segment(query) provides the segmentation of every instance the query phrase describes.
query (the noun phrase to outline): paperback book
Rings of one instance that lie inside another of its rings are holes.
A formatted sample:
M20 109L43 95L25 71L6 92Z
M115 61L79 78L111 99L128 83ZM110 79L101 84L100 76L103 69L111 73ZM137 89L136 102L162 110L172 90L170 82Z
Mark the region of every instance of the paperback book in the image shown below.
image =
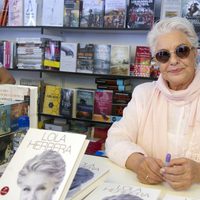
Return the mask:
M65 200L78 200L82 199L92 191L98 186L103 183L107 176L109 171L109 168L101 163L99 158L95 157L96 156L84 155L79 167L77 171L73 181L70 187L69 191Z
M81 3L80 10L80 27L94 27L96 28L103 27L104 8L104 0L92 0L94 1L88 0L81 0L80 3Z
M25 0L24 3L24 26L36 26L37 18L37 0Z
M158 200L160 194L160 190L143 187L136 186L132 185L125 185L114 183L108 183L108 182L103 184L96 189L84 199L87 200L103 200L122 199L129 199L148 200Z
M64 200L83 156L88 143L85 135L66 132L61 132L30 128L24 138L4 172L1 178L0 184L1 198L2 200L15 199L28 199L33 197L37 200L41 195L41 191L35 190L30 190L29 188L37 187L47 188L42 193L42 199Z

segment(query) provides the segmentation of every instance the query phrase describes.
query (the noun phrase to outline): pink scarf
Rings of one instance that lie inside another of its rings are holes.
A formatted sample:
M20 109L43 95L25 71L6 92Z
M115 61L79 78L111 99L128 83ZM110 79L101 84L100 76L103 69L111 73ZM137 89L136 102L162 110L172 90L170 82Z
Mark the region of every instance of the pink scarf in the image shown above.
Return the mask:
M200 155L200 147L199 143L200 135L200 70L196 70L196 74L192 82L187 89L183 90L175 91L170 90L161 74L159 78L155 83L155 87L149 100L148 104L141 114L141 124L139 125L139 129L138 144L142 145L148 155L164 160L165 156L167 152L168 140L167 114L168 106L168 102L178 105L182 106L187 104L191 104L191 108L189 116L189 126L186 128L192 132L192 135L188 150L185 156L196 160L198 159L193 158L198 151Z

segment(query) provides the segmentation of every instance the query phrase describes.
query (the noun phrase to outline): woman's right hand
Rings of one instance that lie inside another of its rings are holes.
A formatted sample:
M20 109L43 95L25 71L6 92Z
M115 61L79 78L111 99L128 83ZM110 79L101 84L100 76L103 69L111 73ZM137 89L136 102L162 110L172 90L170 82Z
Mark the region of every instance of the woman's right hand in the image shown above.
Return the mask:
M143 155L139 153L133 153L128 159L126 163L126 167L131 170L135 172L137 175L137 177L141 183L148 184L158 184L164 181L162 175L160 174L160 170L163 166L163 162L161 160L150 157L146 157Z

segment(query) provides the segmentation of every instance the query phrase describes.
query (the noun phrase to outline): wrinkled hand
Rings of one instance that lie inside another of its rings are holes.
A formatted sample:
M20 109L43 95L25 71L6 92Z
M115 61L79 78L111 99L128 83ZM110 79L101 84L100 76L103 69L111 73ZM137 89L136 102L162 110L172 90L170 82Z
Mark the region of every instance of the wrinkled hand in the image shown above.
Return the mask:
M172 159L168 167L163 167L160 171L160 172L163 176L164 180L169 183L170 186L176 190L184 190L189 188L193 183L197 183L200 182L200 163L198 163L192 160L185 158L179 158L175 159Z
M161 160L150 157L144 157L140 163L139 164L136 171L137 177L139 180L141 182L145 184L158 184L164 181L162 175L161 173L160 175L160 170L163 165L163 162Z

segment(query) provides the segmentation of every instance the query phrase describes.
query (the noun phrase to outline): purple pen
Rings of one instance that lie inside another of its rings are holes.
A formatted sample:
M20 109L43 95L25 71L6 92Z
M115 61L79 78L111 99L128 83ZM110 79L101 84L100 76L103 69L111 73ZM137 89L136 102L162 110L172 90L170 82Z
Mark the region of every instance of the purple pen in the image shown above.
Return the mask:
M171 159L171 154L169 153L166 154L165 163L166 168L169 164Z

